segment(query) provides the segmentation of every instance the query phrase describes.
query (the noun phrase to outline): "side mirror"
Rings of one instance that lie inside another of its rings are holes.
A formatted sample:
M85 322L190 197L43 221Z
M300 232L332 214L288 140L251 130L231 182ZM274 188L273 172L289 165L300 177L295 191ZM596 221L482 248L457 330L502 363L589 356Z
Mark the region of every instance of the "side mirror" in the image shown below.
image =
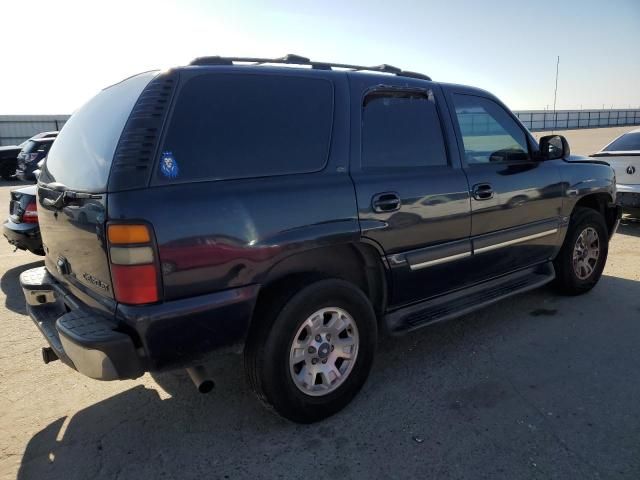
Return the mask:
M548 135L540 138L539 144L540 152L542 160L551 160L565 158L570 155L570 148L567 139L561 135Z

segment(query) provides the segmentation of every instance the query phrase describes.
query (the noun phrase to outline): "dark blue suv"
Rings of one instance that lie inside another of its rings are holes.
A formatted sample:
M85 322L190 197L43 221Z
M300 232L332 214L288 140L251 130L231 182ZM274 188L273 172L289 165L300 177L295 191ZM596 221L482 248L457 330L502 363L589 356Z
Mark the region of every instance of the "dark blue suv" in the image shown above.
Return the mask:
M379 334L400 334L472 311L493 302L551 282L568 295L586 292L596 284L605 265L609 240L619 221L614 173L604 161L571 156L564 137L546 136L538 143L509 110L493 95L475 88L433 82L429 77L388 66L368 67L322 63L291 55L278 59L203 57L182 68L142 73L103 90L70 118L52 147L38 182L38 206L46 266L24 272L20 278L31 316L51 346L42 349L45 362L58 359L87 376L103 380L135 378L148 371L186 367L201 391L212 385L201 365L213 351L230 350L244 353L248 380L260 398L282 415L297 422L314 422L338 411L354 397L369 375Z

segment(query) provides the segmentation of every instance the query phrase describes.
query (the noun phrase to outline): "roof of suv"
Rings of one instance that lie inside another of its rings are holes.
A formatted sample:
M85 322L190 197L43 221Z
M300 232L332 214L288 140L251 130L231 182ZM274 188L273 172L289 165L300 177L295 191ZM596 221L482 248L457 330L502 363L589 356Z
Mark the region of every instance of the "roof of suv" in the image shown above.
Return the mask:
M392 75L418 80L433 81L431 77L421 73L403 70L397 67L386 64L375 66L365 66L313 61L308 58L292 54L279 58L233 57L211 56L197 57L186 66L181 68L206 67L231 67L255 69L261 68L267 71L289 68L302 72L332 71L337 73L350 73L356 75ZM492 93L477 87L459 84L437 82L442 86L448 87L462 93L479 94L498 100Z
M190 62L189 66L221 66L244 65L254 66L263 65L275 66L284 65L310 66L312 70L334 70L368 72L391 74L399 76L427 80L431 80L430 77L421 73L406 71L394 66L386 64L375 66L365 66L327 62L322 62L312 61L308 58L292 54L279 58L236 57L207 56L199 57Z

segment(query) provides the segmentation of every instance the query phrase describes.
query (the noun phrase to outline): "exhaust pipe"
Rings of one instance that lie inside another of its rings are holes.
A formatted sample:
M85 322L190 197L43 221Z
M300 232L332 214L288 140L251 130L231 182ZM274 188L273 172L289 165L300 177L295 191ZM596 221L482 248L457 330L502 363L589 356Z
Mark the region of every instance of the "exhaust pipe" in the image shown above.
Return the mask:
M186 370L197 389L201 393L208 393L214 388L215 384L213 380L209 378L206 371L204 367L200 365L191 367L186 369Z

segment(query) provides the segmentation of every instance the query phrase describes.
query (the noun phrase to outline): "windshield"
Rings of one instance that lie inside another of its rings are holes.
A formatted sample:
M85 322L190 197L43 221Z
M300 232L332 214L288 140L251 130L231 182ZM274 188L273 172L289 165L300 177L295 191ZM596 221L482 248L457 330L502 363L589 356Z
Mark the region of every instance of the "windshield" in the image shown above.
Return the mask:
M136 101L146 86L159 73L155 71L136 75L103 90L74 113L60 132L50 152L40 181L47 183L56 182L74 189L92 192L105 192L113 156L123 128Z

